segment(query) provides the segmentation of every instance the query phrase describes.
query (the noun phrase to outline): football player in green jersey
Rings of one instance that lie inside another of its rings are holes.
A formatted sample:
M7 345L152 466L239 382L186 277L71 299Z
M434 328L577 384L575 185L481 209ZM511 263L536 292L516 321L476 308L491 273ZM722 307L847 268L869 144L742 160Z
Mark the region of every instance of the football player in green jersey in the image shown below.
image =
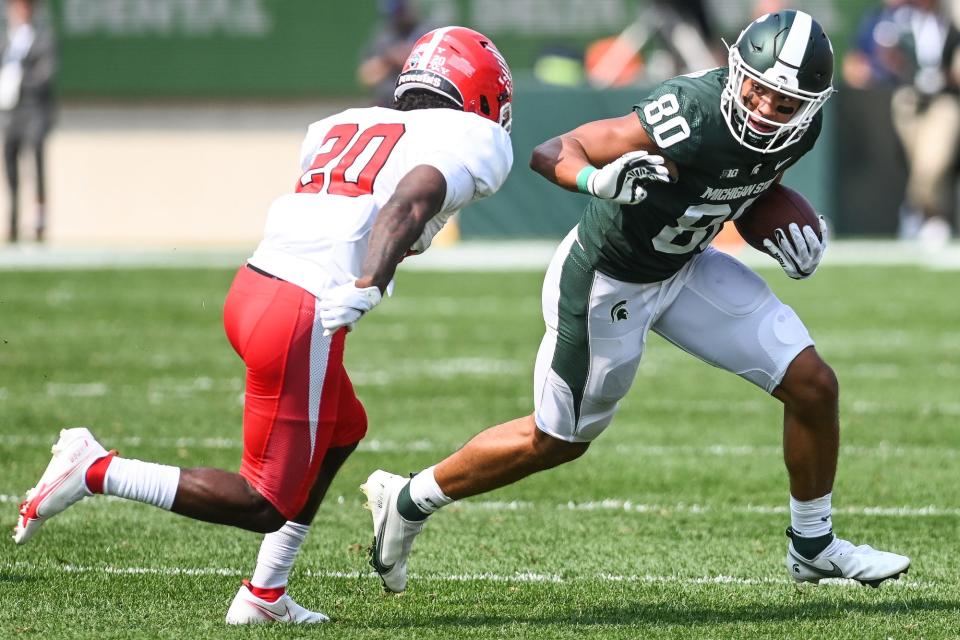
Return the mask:
M749 24L729 51L729 66L666 80L623 117L590 122L536 147L530 166L557 186L594 195L579 223L561 243L546 274L542 303L546 329L535 365L534 414L484 430L453 455L408 480L380 470L373 473L363 487L373 512L375 539L371 561L389 591L404 591L409 550L427 515L451 501L486 492L579 457L610 422L633 381L650 329L702 360L732 372L764 389L784 404L783 448L791 492L786 567L795 580L814 582L826 577L845 577L875 586L906 571L911 561L905 556L855 545L832 534L831 495L838 455L838 382L831 368L821 359L805 326L756 274L735 259L708 246L725 221L738 217L814 144L821 128L821 107L832 94L833 50L821 26L803 11L770 13ZM791 278L805 278L815 271L826 246L826 228L821 218L821 240L812 228L793 225L767 247Z

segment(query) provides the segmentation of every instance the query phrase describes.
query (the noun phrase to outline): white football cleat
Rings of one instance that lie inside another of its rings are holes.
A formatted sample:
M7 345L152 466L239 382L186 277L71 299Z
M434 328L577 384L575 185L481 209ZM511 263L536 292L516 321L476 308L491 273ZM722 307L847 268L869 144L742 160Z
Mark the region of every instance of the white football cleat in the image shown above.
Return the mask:
M387 591L398 593L405 591L407 580L407 562L414 539L424 526L425 520L412 522L403 518L397 509L397 498L400 491L409 480L401 476L378 470L370 475L365 483L360 487L368 500L366 507L372 512L374 535L374 541L370 553L370 564L380 576Z
M37 533L44 521L58 514L85 497L92 495L85 484L85 474L91 463L109 454L96 440L86 428L61 429L59 441L51 448L53 456L37 485L27 492L25 501L21 503L13 537L17 544L24 544Z
M277 622L301 624L323 623L331 620L321 612L313 612L297 604L289 595L285 593L273 602L269 602L254 595L250 589L250 583L247 579L243 583L233 600L226 615L225 623L233 625L270 623Z
M897 579L909 569L910 561L908 557L893 553L874 549L868 545L855 546L849 541L836 537L822 552L812 559L806 558L795 550L791 535L792 531L788 529L787 534L790 539L785 564L795 581L816 583L825 578L847 578L876 588L887 579Z

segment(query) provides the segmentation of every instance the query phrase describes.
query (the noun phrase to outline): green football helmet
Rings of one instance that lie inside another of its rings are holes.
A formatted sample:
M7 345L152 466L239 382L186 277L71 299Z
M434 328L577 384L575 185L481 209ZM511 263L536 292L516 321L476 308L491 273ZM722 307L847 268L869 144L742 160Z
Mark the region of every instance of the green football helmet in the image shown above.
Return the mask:
M820 25L807 13L793 9L764 15L747 26L729 49L729 75L721 100L721 109L731 132L744 147L766 153L777 152L796 142L809 127L815 115L834 92L832 84L834 57L831 42ZM799 102L799 107L788 122L780 123L755 114L742 100L742 87L746 77ZM751 126L751 120L762 123L764 131Z

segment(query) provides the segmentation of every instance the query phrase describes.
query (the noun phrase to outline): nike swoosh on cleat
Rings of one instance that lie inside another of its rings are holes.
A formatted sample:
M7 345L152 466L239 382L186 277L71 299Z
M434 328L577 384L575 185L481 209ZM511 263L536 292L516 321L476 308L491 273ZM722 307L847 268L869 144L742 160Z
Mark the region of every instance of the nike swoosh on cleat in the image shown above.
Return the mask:
M20 513L23 519L23 525L25 526L28 520L34 520L43 518L39 513L39 508L43 501L54 491L62 485L65 481L79 466L75 465L62 474L52 482L41 488L33 498L23 504Z
M276 612L267 607L251 601L247 602L272 620L281 621L293 621L293 617L289 610L288 606L284 604L283 613Z
M844 577L842 570L833 562L828 560L833 568L828 570L816 566L806 561L802 558L795 554L791 553L792 558L799 564L819 574L823 577L830 578L840 578Z
M386 522L386 517L385 517L378 528L378 532L375 537L371 552L370 565L376 570L378 574L382 575L388 573L394 568L395 564L385 565L380 561L380 543L383 538L383 534Z

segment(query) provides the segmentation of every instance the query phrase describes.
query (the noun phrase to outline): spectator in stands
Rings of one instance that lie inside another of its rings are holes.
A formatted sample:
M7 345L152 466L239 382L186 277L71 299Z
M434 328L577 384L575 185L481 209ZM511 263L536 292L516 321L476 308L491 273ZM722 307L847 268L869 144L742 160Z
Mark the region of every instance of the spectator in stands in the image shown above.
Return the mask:
M413 0L380 0L379 5L382 20L370 43L357 71L358 81L372 92L374 106L392 107L395 84L395 80L408 56L414 43L429 30L425 24Z
M588 45L584 58L587 79L594 87L601 88L642 83L655 83L679 74L719 66L726 55L712 48L708 40L713 32L704 0L655 0L642 4L635 20L616 35L602 38Z
M900 237L906 239L918 239L928 248L938 248L950 240L953 205L952 189L960 130L960 63L958 45L960 34L949 9L955 14L960 7L958 0L941 3L936 0L885 0L864 16L857 30L854 43L843 60L843 76L847 85L860 89L884 87L893 88L891 112L894 128L903 148L908 170L906 194L900 210Z
M943 246L951 236L954 167L960 134L960 35L946 4L933 0L910 0L893 10L891 16L897 37L895 46L902 58L905 72L892 98L892 116L895 129L903 146L908 167L908 179L905 200L901 215L901 237L919 239L928 249Z
M8 239L12 244L18 240L19 195L19 173L18 166L21 149L28 148L32 151L35 162L36 206L35 235L37 242L44 241L46 226L46 180L44 168L44 143L53 123L55 106L53 85L57 66L57 46L53 32L45 23L37 18L36 11L39 0L7 0L6 28L0 35L0 105L4 126L4 157L10 202L10 223Z
M710 15L706 5L705 0L656 0L656 4L669 5L674 9L682 20L696 28L701 38L706 42L710 42L716 39L716 35Z
M876 87L892 87L901 84L907 73L907 60L898 46L903 27L897 24L897 9L907 4L909 0L885 0L880 4L869 11L862 19L856 30L854 41L844 57L842 69L844 81L850 87L861 89Z

